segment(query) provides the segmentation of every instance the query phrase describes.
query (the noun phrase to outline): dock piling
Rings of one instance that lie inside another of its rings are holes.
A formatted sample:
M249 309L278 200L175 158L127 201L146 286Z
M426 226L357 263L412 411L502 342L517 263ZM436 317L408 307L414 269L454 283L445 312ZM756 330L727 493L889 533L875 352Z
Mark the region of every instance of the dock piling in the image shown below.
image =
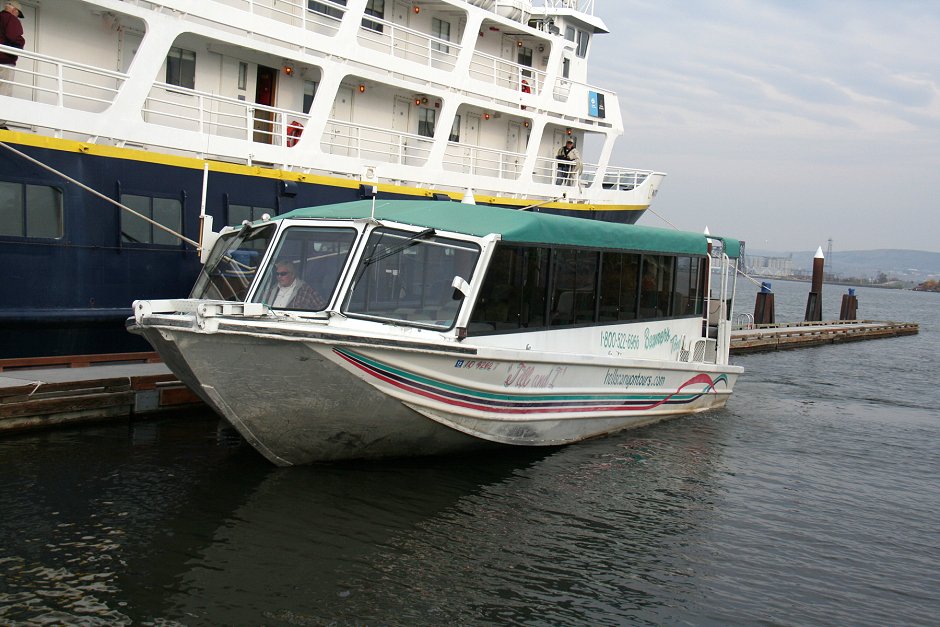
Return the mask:
M858 304L854 288L848 288L848 293L842 296L842 300L840 314L840 320L856 320Z
M811 290L808 296L806 309L804 319L807 322L818 322L822 320L822 291L824 271L824 256L821 247L819 247L814 257Z
M754 312L754 324L775 324L774 295L771 288L771 282L761 282L761 288L756 297Z

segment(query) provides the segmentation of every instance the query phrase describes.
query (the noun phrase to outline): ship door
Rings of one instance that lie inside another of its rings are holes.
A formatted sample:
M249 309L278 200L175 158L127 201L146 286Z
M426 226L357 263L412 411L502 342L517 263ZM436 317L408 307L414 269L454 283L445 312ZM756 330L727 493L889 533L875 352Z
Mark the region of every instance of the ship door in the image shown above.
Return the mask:
M461 138L461 143L463 146L463 164L465 173L476 173L477 167L476 155L479 145L479 138L481 119L479 113L467 113L464 134Z
M517 178L520 173L524 156L522 124L516 120L508 122L506 151L514 154L510 155L506 155L506 160L503 164L502 170L504 178Z
M258 65L257 72L255 103L268 107L274 107L278 71L272 68ZM270 144L274 142L275 133L274 126L274 112L256 109L254 115L254 142Z
M410 131L410 119L411 99L400 96L395 96L392 127L393 133L392 141L390 147L390 161L394 163L400 163L405 164L407 157L407 135Z
M352 119L352 108L353 88L342 84L338 89L331 110L330 119L326 128L326 137L329 144L326 151L331 154L343 156L351 156L350 148L354 146L352 135L352 129L350 123Z

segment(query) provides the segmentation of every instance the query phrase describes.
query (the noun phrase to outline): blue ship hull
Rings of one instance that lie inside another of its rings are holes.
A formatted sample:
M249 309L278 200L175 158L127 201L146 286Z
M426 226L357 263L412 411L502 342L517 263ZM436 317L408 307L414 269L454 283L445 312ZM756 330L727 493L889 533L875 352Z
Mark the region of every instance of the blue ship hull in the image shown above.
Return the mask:
M173 246L122 242L120 209L11 152L0 149L0 184L52 186L63 192L63 237L59 238L33 238L0 233L0 263L5 275L0 285L0 359L64 355L149 351L149 344L123 329L134 299L180 298L188 295L200 268L197 251L185 244ZM198 241L203 179L201 160L168 157L140 151L99 147L48 138L33 145L8 142L12 147L117 201L124 194L177 199L183 204L183 235ZM275 215L303 207L362 199L359 181L312 176L246 166L212 163L208 178L206 212L213 216L216 229L227 223L228 203L265 208ZM586 218L634 223L644 211L572 211L556 207L538 209L547 213L566 213ZM413 188L388 189L382 185L379 198L428 198L430 192Z

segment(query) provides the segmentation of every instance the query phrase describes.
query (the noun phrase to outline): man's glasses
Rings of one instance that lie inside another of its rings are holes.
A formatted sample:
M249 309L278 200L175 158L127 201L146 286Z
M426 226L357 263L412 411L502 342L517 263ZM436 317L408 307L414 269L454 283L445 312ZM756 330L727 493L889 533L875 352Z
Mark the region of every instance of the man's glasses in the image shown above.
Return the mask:
M291 272L287 271L276 271L275 274L280 277L283 276L287 276L291 274Z

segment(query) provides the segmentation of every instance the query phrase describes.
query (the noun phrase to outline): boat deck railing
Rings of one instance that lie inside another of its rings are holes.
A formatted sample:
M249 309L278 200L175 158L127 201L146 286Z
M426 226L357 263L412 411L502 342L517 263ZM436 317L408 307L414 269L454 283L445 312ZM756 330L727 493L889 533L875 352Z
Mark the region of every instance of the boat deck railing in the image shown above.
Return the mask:
M591 163L584 163L579 177L575 181L573 172L570 176L558 171L559 161L554 158L538 157L536 161L533 177L536 182L543 183L561 182L561 184L580 185L585 188L593 185L601 166ZM608 166L603 172L601 187L607 189L626 191L630 191L644 183L653 172L649 170L643 170Z
M219 2L254 15L265 17L310 31L329 36L333 36L338 32L347 8L345 5L336 3L329 0L319 0L312 2L305 0L216 0Z
M445 150L443 161L444 169L448 171L487 176L505 179L517 179L521 176L526 154L461 143L449 142Z
M456 65L461 46L450 41L436 37L375 17L365 17L358 33L358 41L364 46L394 57L417 63L421 65L447 71L453 70Z
M321 139L321 148L330 155L345 156L404 165L418 166L426 164L433 144L433 139L419 135L331 119L327 124Z
M474 51L471 60L469 71L470 76L485 82L524 93L540 94L546 79L546 72L528 66L479 51Z
M0 50L19 56L12 84L15 96L32 102L97 113L104 111L112 104L128 77L126 74L29 51L0 45Z

